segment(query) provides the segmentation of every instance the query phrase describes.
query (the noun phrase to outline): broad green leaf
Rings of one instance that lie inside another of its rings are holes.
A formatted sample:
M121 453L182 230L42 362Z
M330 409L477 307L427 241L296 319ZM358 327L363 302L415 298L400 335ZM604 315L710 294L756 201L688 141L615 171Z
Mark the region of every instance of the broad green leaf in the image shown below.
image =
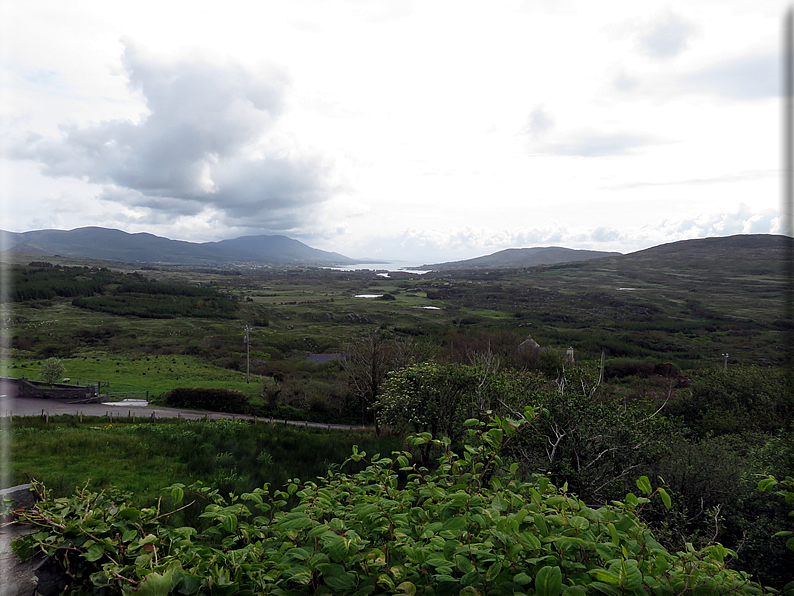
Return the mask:
M605 594L609 596L625 596L625 592L621 589L616 586L601 582L591 582L590 587L595 589L597 594ZM666 592L662 592L663 595Z
M311 554L308 550L304 548L297 547L289 550L284 556L303 561L309 558Z
M408 581L403 582L397 586L397 592L401 594L405 594L407 596L414 596L416 593L416 586L412 583Z
M284 571L283 574L291 580L304 585L309 583L312 578L312 571L302 565L298 565Z
M323 536L323 542L331 558L337 562L342 562L347 558L348 552L348 542L344 537L336 535Z
M545 566L537 572L535 580L535 588L538 596L559 596L561 592L562 582L561 571L559 567Z
M449 519L444 522L442 528L443 530L456 531L464 529L466 526L466 520L461 516L456 516Z
M442 557L438 553L430 556L426 561L427 564L436 567L448 567L450 564L450 562Z
M614 563L610 566L609 571L617 575L621 586L630 590L634 590L640 588L642 583L642 575L637 566L637 561L630 559Z
M545 537L549 535L549 531L548 526L546 522L545 516L539 513L537 514L533 514L533 519L541 537Z
M191 575L183 574L177 588L178 592L187 596L197 593L202 586L202 582L201 578Z
M319 524L310 530L307 534L308 537L316 537L332 531L329 526L323 524Z
M671 509L671 499L668 493L662 488L659 489L659 494L661 498L666 509Z
M614 524L610 522L607 526L609 532L613 543L616 547L620 546L620 540L618 532Z
M519 541L528 548L532 550L536 550L541 548L541 542L539 538L532 532L520 532L518 535Z
M490 582L494 580L497 576L498 577L502 570L502 564L499 560L489 567L486 573L486 580Z
M575 516L569 519L569 523L570 527L581 531L589 529L590 523L588 519L584 517L580 516Z
M180 487L174 487L171 492L172 498L175 504L179 504L183 500L184 496L184 490Z
M636 482L637 487L647 495L650 495L652 492L652 487L650 481L647 476L641 476Z
M127 508L120 509L118 513L119 517L126 520L137 518L140 516L140 510L130 507L125 507Z
M136 596L167 596L170 591L173 571L168 571L162 574L154 572L148 574L141 583L139 587L135 592Z
M304 512L291 512L283 517L278 524L280 528L288 530L297 530L310 528L312 525L311 519Z
M619 585L621 581L619 575L605 569L593 569L588 571L588 573L592 574L597 580L611 584Z
M103 556L105 551L101 544L95 543L87 550L84 554L85 559L92 562L97 560Z
M221 523L222 527L226 532L231 533L235 531L237 527L238 521L237 516L233 514L228 515L223 517Z
M335 591L340 592L348 591L355 586L357 582L355 574L349 572L341 565L333 563L319 565L318 569L322 572L324 582Z
M443 547L443 554L445 558L449 561L454 560L454 554L460 544L457 540L447 540Z
M460 554L455 556L455 560L459 569L465 574L470 573L474 568L472 563L468 557Z

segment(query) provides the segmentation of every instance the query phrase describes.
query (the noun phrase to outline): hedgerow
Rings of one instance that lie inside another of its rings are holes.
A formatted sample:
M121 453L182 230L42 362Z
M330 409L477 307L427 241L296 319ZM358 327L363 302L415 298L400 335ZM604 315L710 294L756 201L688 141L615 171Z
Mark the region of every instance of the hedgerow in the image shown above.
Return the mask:
M21 541L20 553L43 552L56 558L69 575L71 593L163 595L168 594L351 594L460 595L531 594L549 596L588 594L624 595L665 594L759 594L765 591L745 574L728 569L725 562L734 554L720 545L671 553L660 545L641 518L642 509L655 497L670 507L670 498L662 487L654 490L646 476L636 481L640 492L596 510L541 476L525 482L515 478L516 464L508 466L498 453L524 423L493 417L488 425L469 419L470 437L461 457L450 450L450 441L423 433L410 439L413 446L431 444L443 453L434 472L411 463L411 452L395 452L388 458L354 451L348 461L366 461L367 468L356 474L335 471L317 482L290 481L285 491L271 491L268 486L228 499L205 486L175 484L165 490L177 507L187 498L204 502L205 528L173 527L161 505L141 509L131 508L122 494L84 490L67 499L45 499L21 516L39 528ZM527 421L536 418L531 407L525 413Z

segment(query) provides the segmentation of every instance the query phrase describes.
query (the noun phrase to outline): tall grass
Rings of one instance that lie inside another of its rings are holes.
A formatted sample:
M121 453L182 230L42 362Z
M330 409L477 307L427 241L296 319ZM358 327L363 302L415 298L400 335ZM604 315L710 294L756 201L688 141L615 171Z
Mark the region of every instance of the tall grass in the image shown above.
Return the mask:
M378 437L362 432L331 431L244 421L221 420L109 425L102 417L81 425L74 416L51 417L49 425L33 417L14 420L12 434L12 484L25 483L28 476L44 482L58 496L65 496L88 481L97 488L112 486L133 493L137 505L151 504L159 495L159 489L176 482L188 484L199 480L218 489L223 493L249 491L265 483L281 488L289 478L313 479L326 474L330 466L343 463L355 444L369 453L388 453L401 448L401 439L389 436Z

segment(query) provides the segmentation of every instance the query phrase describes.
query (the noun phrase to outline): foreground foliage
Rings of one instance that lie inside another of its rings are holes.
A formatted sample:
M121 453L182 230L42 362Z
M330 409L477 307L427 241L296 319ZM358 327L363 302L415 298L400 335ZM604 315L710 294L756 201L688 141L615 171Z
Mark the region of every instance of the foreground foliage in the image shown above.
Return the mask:
M642 496L631 495L595 510L541 476L530 482L497 479L515 473L515 463L508 470L498 453L536 413L529 407L521 423L494 417L487 426L474 419L465 422L472 430L461 457L451 451L449 439L433 439L428 432L410 439L415 447L431 444L443 452L436 472L411 464L409 451L371 459L355 449L350 460L369 463L359 474L333 473L318 483L291 481L285 491L272 491L267 487L227 498L203 486L171 485L169 495L178 504L188 495L206 500L203 527L173 527L160 507L131 508L122 494L79 491L70 498L43 501L22 517L41 528L24 539L19 548L24 555L40 550L57 558L72 579L69 589L76 593L195 594L536 594L546 596L585 594L758 594L764 591L744 574L725 568L732 552L719 545L671 554L656 541L639 515L655 495L669 508L670 497L644 477L636 482ZM300 500L297 506L288 507L292 495Z

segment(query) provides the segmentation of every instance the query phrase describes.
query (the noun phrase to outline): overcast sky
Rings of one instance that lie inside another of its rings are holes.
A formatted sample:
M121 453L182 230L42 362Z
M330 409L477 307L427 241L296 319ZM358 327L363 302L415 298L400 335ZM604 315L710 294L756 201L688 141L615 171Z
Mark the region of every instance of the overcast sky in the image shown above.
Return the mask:
M14 231L94 225L199 242L256 234L284 234L319 248L351 256L429 262L475 257L509 247L556 246L627 252L685 238L780 231L780 41L786 2L718 0L675 2L506 1L502 2L341 0L137 2L9 0L0 7L0 172L4 229Z

